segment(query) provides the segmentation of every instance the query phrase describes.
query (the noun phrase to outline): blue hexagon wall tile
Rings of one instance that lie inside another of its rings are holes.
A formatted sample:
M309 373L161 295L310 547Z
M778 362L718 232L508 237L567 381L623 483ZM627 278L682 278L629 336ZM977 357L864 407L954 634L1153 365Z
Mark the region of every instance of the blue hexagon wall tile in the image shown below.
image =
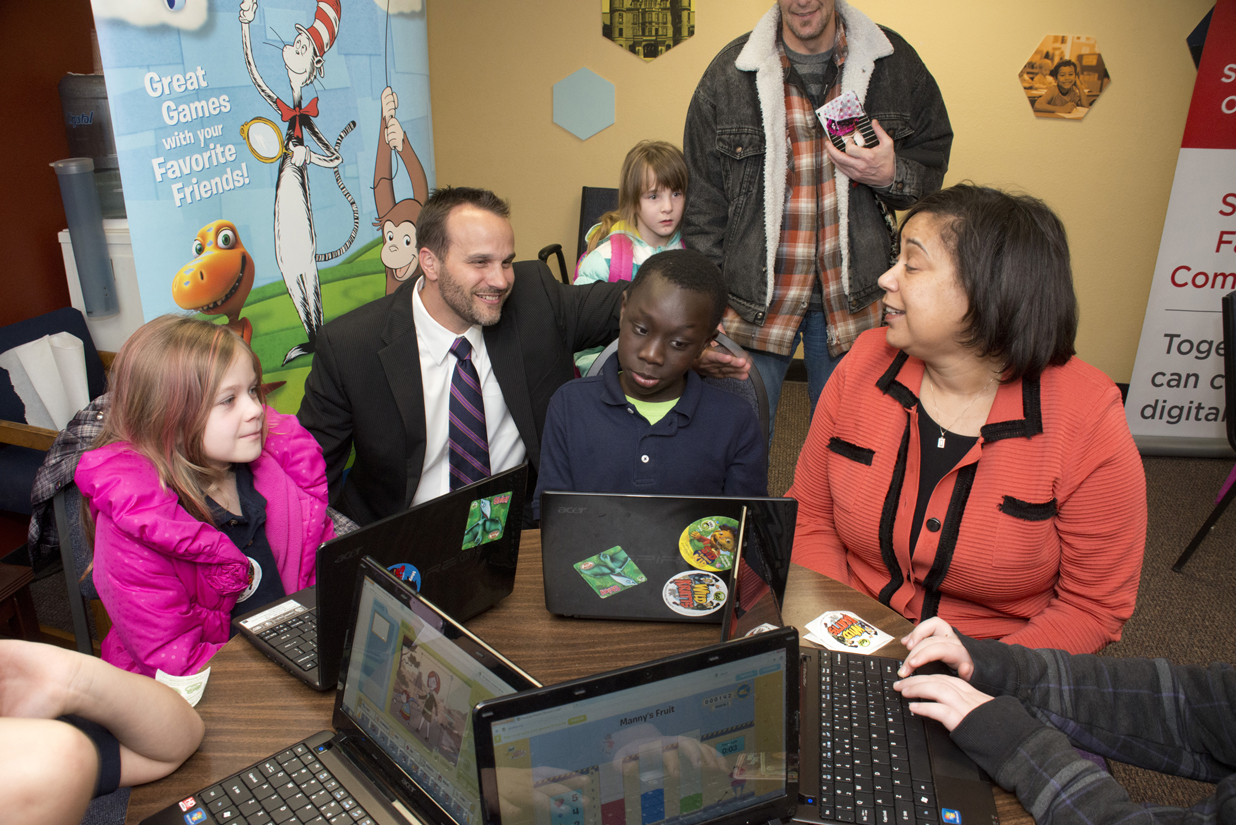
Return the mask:
M553 121L583 141L615 123L615 88L613 84L586 68L582 68L553 85Z

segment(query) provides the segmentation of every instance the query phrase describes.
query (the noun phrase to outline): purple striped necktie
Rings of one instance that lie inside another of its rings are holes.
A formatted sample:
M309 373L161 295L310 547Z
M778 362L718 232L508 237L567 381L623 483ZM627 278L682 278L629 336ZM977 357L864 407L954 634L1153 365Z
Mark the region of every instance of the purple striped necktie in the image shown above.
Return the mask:
M471 360L472 348L467 339L461 336L455 340L450 350L457 360L452 376L448 409L449 415L449 449L450 489L454 490L490 476L489 454L483 397L478 374Z

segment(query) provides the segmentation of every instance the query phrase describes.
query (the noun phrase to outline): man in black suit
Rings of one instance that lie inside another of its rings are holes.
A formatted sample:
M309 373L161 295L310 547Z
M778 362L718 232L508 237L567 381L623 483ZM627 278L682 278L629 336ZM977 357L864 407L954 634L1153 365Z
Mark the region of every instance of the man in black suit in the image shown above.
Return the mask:
M492 473L530 461L530 490L540 461L540 439L550 398L562 384L574 377L573 352L607 343L616 338L625 283L567 286L555 280L541 261L514 263L514 242L507 203L485 189L447 188L436 190L425 204L418 221L418 253L422 277L323 326L298 418L323 446L332 506L364 525L450 491L447 441L450 374L456 359L448 350L457 337L468 338L482 391ZM712 374L746 372L746 364L719 353L708 355ZM343 484L344 467L353 445L357 457ZM404 243L405 238L384 238L385 243Z

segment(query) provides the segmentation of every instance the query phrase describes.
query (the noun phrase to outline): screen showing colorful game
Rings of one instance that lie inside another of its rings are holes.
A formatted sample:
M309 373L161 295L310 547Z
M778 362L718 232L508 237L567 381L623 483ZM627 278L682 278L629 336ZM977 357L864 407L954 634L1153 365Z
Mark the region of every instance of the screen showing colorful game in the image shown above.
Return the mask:
M785 651L781 650L511 718L493 724L495 773L503 825L645 825L698 823L784 795L786 779Z
M366 578L361 594L358 625L347 672L343 709L397 765L458 822L467 825L479 821L479 790L471 724L471 709L482 699L513 693L514 689L440 633L432 624ZM435 621L442 619L426 611Z

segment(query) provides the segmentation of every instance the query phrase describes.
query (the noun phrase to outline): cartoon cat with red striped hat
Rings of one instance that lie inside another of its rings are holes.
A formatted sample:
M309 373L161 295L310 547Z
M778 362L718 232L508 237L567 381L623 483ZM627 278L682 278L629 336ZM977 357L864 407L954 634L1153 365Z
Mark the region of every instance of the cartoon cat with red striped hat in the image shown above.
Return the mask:
M249 27L257 15L257 0L242 0L240 7L241 34L246 66L257 91L287 125L283 153L279 159L274 212L275 259L309 340L292 348L284 359L283 364L315 350L317 332L324 322L317 264L343 255L355 240L359 226L359 208L344 185L338 169L343 160L339 152L340 142L356 126L354 121L349 122L332 145L313 120L319 116L317 96L305 103L303 91L324 74L324 58L338 35L341 13L340 0L318 0L313 23L307 28L297 24L295 39L282 47L282 56L291 88L291 105L278 98L263 80L254 61ZM312 165L333 169L336 182L353 209L353 227L350 237L337 251L318 255L310 198L308 167ZM305 138L310 136L322 152L311 151Z

